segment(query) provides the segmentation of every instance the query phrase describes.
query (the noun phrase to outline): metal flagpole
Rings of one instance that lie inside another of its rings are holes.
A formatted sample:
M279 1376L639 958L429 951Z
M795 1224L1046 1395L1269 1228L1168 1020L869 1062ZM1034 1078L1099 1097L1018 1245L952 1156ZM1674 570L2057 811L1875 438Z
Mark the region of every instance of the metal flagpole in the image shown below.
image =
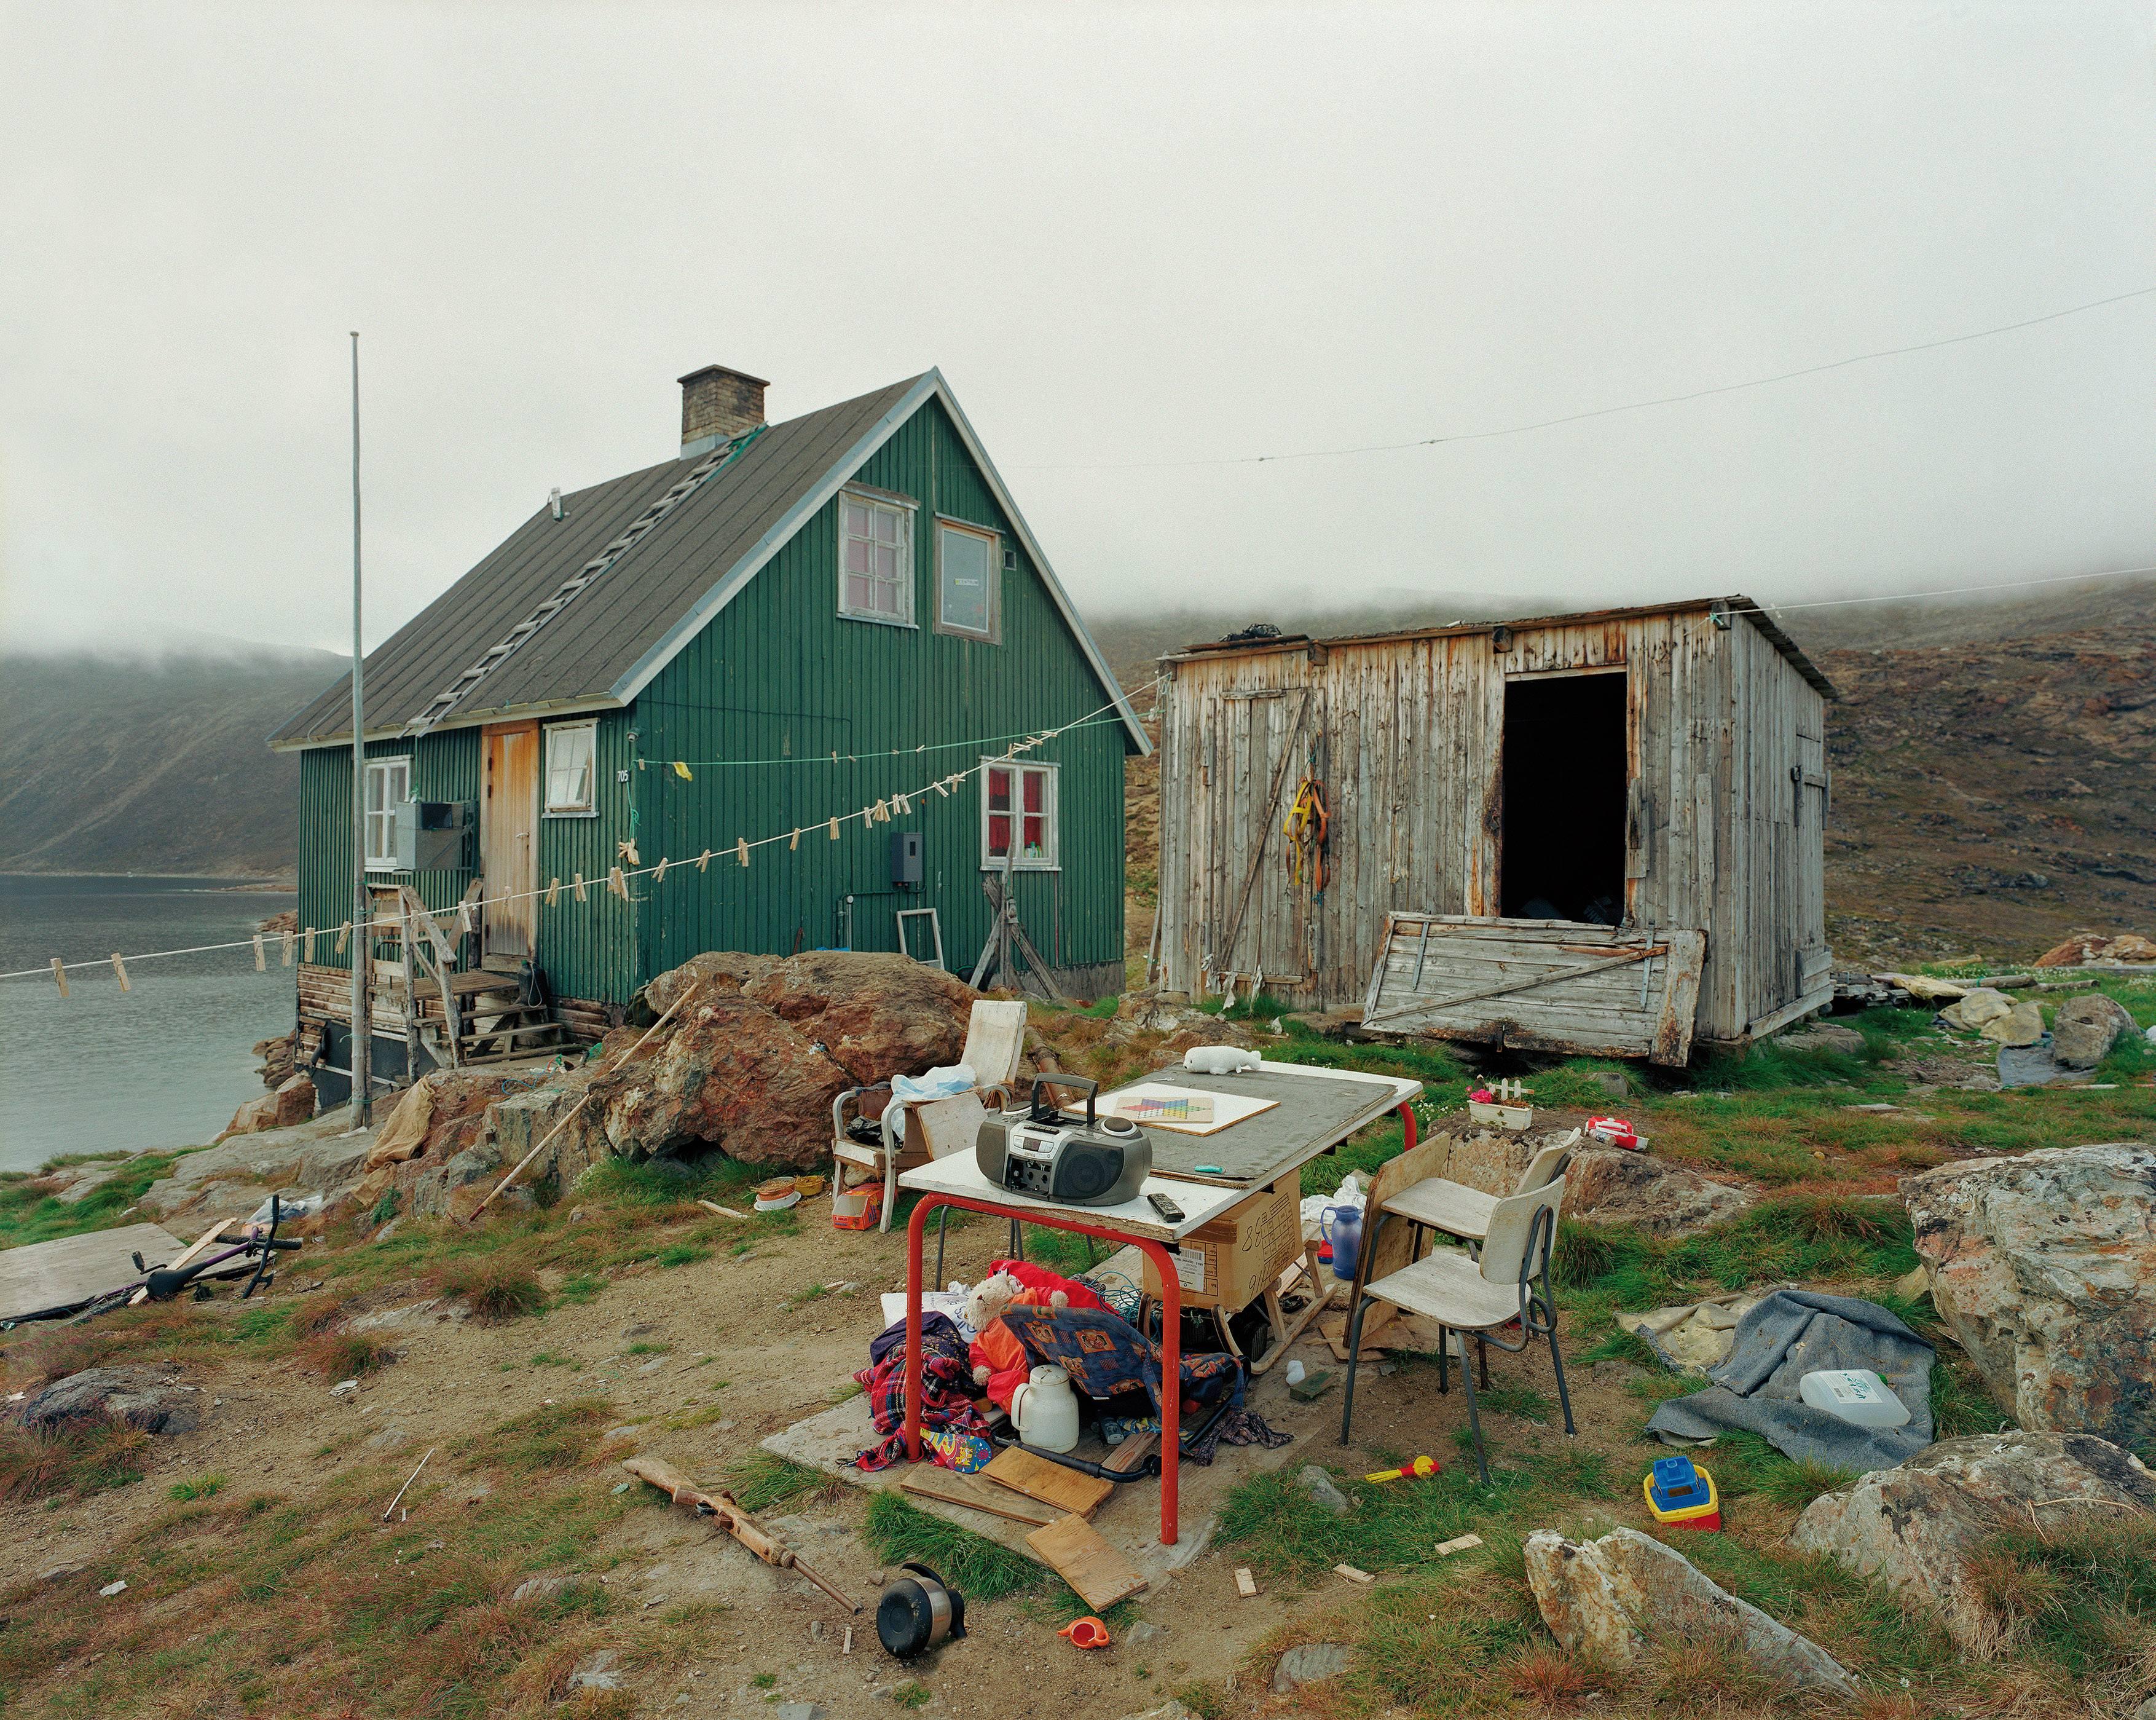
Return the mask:
M366 1127L372 1120L371 1024L368 1005L368 971L371 967L371 911L367 891L366 795L362 677L360 439L358 331L352 331L352 769L353 945L351 999L352 1040L350 1059L354 1125Z

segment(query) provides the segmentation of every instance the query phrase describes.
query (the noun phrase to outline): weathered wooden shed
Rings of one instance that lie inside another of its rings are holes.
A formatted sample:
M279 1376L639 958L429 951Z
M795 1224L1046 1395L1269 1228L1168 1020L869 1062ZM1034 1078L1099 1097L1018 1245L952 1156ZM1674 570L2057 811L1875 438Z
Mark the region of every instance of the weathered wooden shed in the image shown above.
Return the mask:
M1733 1042L1763 1034L1826 1004L1832 991L1824 917L1823 828L1830 799L1823 715L1833 687L1758 604L1735 598L1331 639L1250 633L1169 655L1161 733L1160 958L1163 984L1197 994L1259 987L1296 1009L1362 1005L1367 1025L1517 1046L1686 1060L1694 1038Z

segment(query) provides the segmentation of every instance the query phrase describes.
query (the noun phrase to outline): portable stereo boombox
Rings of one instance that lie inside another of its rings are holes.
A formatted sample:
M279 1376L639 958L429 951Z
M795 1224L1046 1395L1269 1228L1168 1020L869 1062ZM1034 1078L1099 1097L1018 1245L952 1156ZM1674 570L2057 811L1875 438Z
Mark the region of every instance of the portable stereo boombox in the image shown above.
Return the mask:
M976 1163L993 1185L1035 1199L1080 1206L1110 1206L1135 1199L1152 1168L1152 1143L1139 1126L1121 1117L1096 1117L1096 1081L1056 1076L1036 1078L1026 1109L992 1114L981 1124L976 1143ZM1086 1088L1085 1118L1081 1125L1045 1097L1044 1089L1052 1086Z

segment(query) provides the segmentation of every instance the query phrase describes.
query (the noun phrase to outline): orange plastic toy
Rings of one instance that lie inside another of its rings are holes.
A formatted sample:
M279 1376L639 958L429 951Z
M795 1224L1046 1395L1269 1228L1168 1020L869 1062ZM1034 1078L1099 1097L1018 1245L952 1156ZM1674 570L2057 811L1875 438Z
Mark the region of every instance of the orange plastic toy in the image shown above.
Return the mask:
M1070 1640L1075 1647L1083 1650L1095 1650L1108 1646L1111 1640L1109 1632L1103 1620L1096 1616L1088 1615L1072 1621L1056 1634Z
M1368 1481L1380 1483L1407 1477L1423 1479L1433 1478L1441 1472L1441 1465L1435 1459L1427 1456L1418 1456L1408 1465L1402 1467L1368 1474L1363 1478Z

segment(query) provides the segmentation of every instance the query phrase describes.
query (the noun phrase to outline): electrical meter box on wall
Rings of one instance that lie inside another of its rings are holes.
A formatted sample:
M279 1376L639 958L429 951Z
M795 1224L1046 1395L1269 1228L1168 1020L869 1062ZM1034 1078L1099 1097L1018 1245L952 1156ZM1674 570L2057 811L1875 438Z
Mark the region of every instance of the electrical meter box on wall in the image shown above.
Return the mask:
M922 884L922 835L919 831L896 831L891 834L891 879L893 885L901 888L918 889Z
M414 800L401 803L395 809L394 869L402 871L469 870L472 837L478 819L475 802L429 802Z

